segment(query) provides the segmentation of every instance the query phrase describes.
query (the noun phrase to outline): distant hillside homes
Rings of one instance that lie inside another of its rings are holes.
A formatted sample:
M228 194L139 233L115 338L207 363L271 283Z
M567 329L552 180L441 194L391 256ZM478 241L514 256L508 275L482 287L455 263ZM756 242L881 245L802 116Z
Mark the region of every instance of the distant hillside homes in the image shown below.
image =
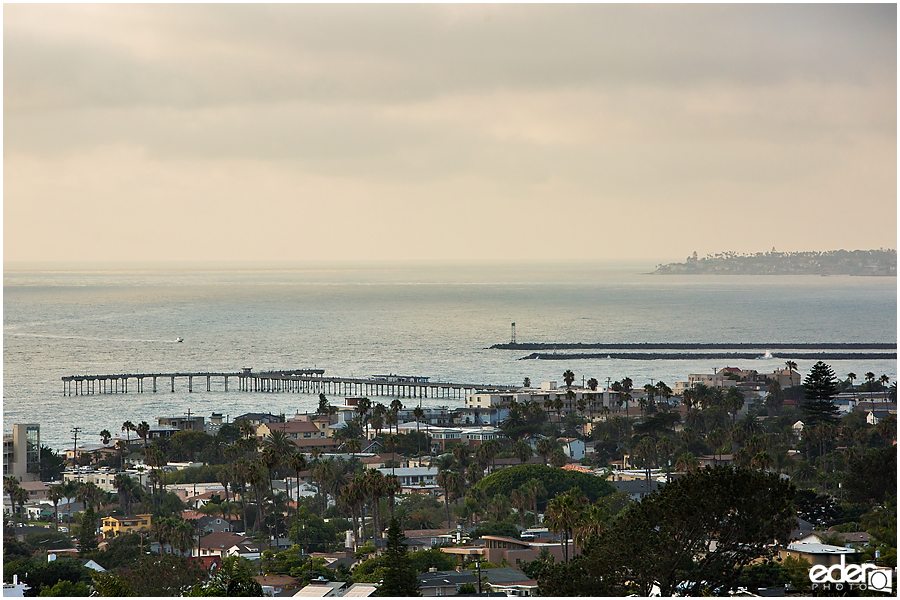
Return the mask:
M897 250L891 249L814 252L776 252L774 247L771 252L751 254L740 254L729 252L706 256L698 259L696 252L683 263L674 263L658 266L654 274L717 274L740 275L842 275L865 276L897 276Z

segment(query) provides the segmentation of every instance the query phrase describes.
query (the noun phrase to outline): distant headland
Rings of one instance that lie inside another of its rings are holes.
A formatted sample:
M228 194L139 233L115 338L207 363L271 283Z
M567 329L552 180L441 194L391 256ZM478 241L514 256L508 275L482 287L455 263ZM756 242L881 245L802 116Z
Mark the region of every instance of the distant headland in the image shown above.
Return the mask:
M896 249L856 250L852 251L840 250L821 252L777 252L774 247L770 252L750 254L740 254L733 252L726 252L699 258L696 252L683 263L659 264L653 274L663 275L678 274L776 275L842 275L865 276L897 276L897 253Z

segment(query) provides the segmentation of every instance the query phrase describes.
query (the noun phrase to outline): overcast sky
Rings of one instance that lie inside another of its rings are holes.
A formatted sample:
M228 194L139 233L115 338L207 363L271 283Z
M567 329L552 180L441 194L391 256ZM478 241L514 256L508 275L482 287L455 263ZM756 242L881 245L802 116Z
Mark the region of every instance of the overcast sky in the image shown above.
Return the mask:
M692 252L897 248L897 18L895 5L61 5L8 4L3 7L4 177L4 261L213 260L680 261Z

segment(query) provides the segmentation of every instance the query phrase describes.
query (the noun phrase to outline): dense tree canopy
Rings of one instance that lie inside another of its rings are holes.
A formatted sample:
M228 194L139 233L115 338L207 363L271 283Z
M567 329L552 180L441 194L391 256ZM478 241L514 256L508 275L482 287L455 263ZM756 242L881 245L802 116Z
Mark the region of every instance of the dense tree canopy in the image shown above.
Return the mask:
M588 498L592 502L615 491L614 486L601 477L575 471L568 471L558 468L541 465L529 465L510 466L480 480L474 488L483 490L486 496L490 498L497 494L510 495L512 491L520 487L531 479L537 479L542 482L546 490L548 499L565 492L572 488L580 488Z
M723 595L735 586L743 568L754 559L766 555L772 542L786 540L794 522L793 485L774 474L726 467L716 467L682 477L625 509L610 529L587 543L581 556L546 571L540 582L542 594L558 596L573 595L622 595L630 593L648 596L656 587L663 596L679 593L690 595Z

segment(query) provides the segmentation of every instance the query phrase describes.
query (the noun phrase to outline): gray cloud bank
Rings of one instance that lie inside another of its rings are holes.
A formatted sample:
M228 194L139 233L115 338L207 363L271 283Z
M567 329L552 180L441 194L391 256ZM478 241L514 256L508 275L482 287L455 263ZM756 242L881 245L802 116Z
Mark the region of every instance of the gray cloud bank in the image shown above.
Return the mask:
M896 5L856 5L5 5L4 10L4 251L7 260L71 258L101 260L116 252L129 259L326 259L330 258L537 259L579 260L682 257L690 251L859 248L896 245ZM331 227L282 241L246 228L246 211L303 216L304 221L335 224L346 239L337 244ZM154 227L121 232L114 224L145 211L177 210L188 219L172 226L173 239L162 245ZM592 243L509 244L509 223L554 237L568 230ZM427 242L415 247L383 234L398 231L429 231ZM22 234L24 223L41 216L45 233ZM220 232L244 229L247 238L225 242ZM72 233L82 226L99 232L87 239Z

